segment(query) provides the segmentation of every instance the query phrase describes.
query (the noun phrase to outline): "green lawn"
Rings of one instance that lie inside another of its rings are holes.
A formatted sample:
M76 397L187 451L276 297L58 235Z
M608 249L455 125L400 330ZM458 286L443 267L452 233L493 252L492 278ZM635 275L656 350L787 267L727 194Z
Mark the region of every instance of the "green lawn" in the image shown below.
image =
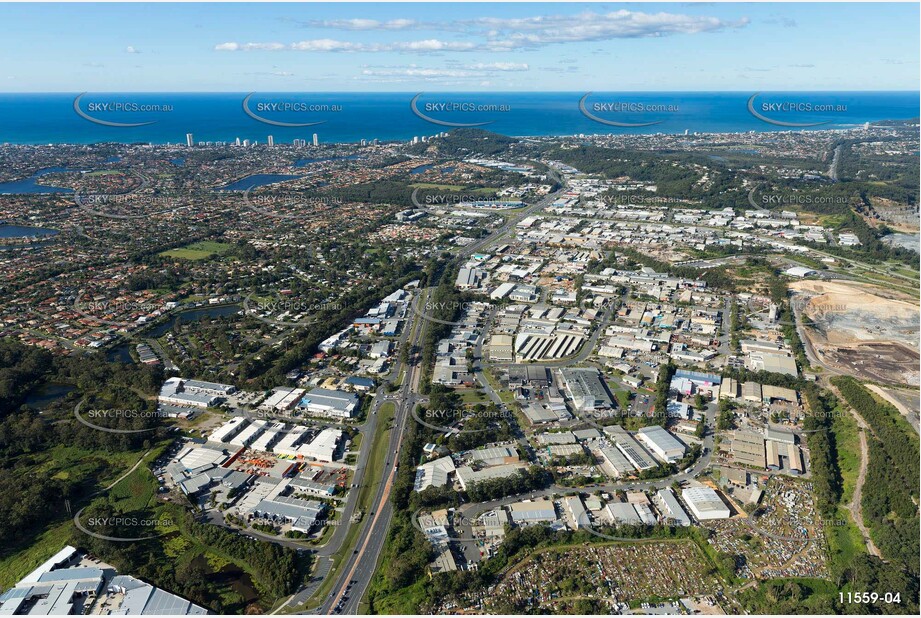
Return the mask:
M230 244L211 241L202 241L182 247L162 252L160 255L179 259L198 260L203 260L211 257L215 255L221 255L227 252L231 248Z
M458 391L464 404L471 404L484 403L488 402L488 398L478 389L458 389Z

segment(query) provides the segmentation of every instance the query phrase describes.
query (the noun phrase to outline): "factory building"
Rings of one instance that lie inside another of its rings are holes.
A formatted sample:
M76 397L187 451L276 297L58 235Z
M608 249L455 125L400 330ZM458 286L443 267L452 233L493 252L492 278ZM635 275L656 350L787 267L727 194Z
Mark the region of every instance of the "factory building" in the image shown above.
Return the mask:
M605 427L604 431L614 443L617 449L624 455L634 468L641 471L655 467L657 465L654 459L636 439L623 428L614 424L613 426Z
M710 487L702 486L685 489L682 494L682 498L698 521L702 521L718 519L725 519L730 517L730 509L721 499L718 493Z
M537 523L549 523L557 520L557 515L553 502L548 499L529 501L514 503L508 506L510 516L513 522L518 525L525 525Z
M685 527L690 526L691 522L686 512L677 499L671 489L667 488L663 488L656 493L655 500L656 505L664 521L667 524L677 525Z
M686 451L686 446L678 440L670 433L660 426L642 427L637 434L637 438L650 450L662 460L669 463L673 463L681 459L684 455Z
M208 442L223 443L229 442L234 437L240 433L243 429L249 425L249 420L242 416L240 417L234 417L213 431L208 438Z
M449 482L449 475L455 472L455 465L450 455L428 462L418 467L417 466L414 484L414 490L418 492L423 491L429 487L441 487L445 485Z
M609 409L615 407L612 398L598 370L591 368L564 368L560 372L564 385L576 411L585 412L597 409Z
M526 466L520 463L494 466L477 471L468 466L464 466L456 469L457 479L463 490L467 490L468 487L478 482L495 479L511 477L516 475L519 470L524 470Z
M603 472L612 478L616 478L632 474L636 469L622 452L616 446L606 446L599 449L598 451L602 459L601 467Z
M261 519L282 524L291 524L291 529L308 534L316 524L326 507L323 503L313 500L308 501L290 497L278 496L273 499L264 499L249 511L249 515L253 518Z
M360 399L354 394L336 390L316 388L306 394L298 405L310 415L348 419L356 415Z

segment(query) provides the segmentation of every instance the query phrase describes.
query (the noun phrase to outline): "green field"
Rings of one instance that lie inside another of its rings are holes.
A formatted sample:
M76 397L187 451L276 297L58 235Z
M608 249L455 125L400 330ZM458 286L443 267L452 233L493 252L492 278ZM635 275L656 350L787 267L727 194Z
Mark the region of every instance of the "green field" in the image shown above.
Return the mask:
M840 406L835 411L841 414L835 418L831 427L834 434L837 453L837 463L841 472L842 484L842 495L841 502L845 504L850 502L855 488L860 465L860 448L858 428L855 420L850 415L843 411Z
M59 551L70 542L73 526L71 521L67 520L58 524L42 533L22 551L13 554L0 560L0 590L5 590L12 587L19 580Z
M215 255L222 255L232 248L230 244L211 241L202 241L182 247L162 252L160 255L179 259L196 260L202 260L207 259Z

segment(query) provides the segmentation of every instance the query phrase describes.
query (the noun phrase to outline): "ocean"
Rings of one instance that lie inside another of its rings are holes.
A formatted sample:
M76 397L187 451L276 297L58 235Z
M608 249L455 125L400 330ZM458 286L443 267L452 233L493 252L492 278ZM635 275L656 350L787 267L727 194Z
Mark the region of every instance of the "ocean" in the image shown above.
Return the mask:
M546 136L607 133L673 134L856 128L871 121L916 119L919 115L919 92L832 92L760 93L748 104L754 92L720 92L590 93L556 92L530 93L431 93L257 93L246 100L248 93L85 93L74 106L78 93L0 94L0 143L27 144L121 142L186 143L186 133L192 133L194 142L248 140L264 143L271 134L276 144L304 138L310 144L315 132L321 143L340 142L407 140L449 130L458 124L482 124L482 128L511 136ZM294 128L283 123L318 123ZM112 125L147 123L142 126L116 126ZM614 126L611 122L639 126Z

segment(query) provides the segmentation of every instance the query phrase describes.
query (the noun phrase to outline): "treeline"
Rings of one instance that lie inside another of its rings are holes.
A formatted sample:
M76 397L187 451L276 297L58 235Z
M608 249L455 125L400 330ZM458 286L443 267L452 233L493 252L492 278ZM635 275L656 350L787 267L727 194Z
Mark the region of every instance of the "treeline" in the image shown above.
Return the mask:
M107 363L101 353L54 356L43 350L9 339L0 341L0 555L13 550L52 523L69 517L63 507L65 500L76 501L98 488L98 479L106 476L112 464L110 454L145 449L166 436L166 426L153 413L153 404L138 393L155 393L162 379L161 369L145 365ZM29 393L50 385L73 388L71 392L37 410L24 405ZM77 466L56 462L50 454L59 447L85 450ZM79 422L75 415L75 406L82 400L81 416L94 424L116 429L144 429L151 430L130 434L119 434L95 430Z
M245 565L261 595L265 595L267 603L262 607L249 607L241 600L234 604L215 591L216 575L200 557L187 561L164 560L168 546L185 543L171 534L162 537L129 543L107 541L78 532L74 533L74 543L112 564L121 572L131 574L184 597L219 613L266 613L276 599L296 592L308 570L310 558L299 554L293 549L276 544L254 540L215 525L197 522L186 510L171 509L169 515L188 538L233 561L236 566Z
M336 330L345 327L356 317L362 315L371 307L379 302L381 297L401 288L411 281L418 278L418 271L408 262L393 271L393 278L384 286L356 286L347 290L343 297L337 300L337 304L341 309L332 309L319 313L318 322L305 327L296 343L286 348L277 347L263 349L258 358L249 357L240 365L236 376L227 376L228 382L249 388L269 388L286 382L285 374L293 369L301 367L316 354L319 344Z
M657 377L654 404L655 417L657 422L665 419L667 415L667 406L669 399L670 385L677 369L673 362L670 360L660 366Z
M776 579L764 582L740 595L740 599L750 613L795 614L850 614L857 613L918 615L918 523L916 507L912 507L915 514L913 523L906 520L900 530L901 535L884 533L877 538L879 526L894 529L893 523L888 521L895 512L870 511L868 500L883 509L898 508L888 504L888 496L895 496L897 501L910 504L912 490L917 500L917 446L914 455L915 481L907 481L890 461L887 468L879 467L885 457L877 440L872 440L870 465L865 486L863 508L864 519L874 532L874 539L889 559L885 561L863 552L857 552L844 563L834 560L829 562L832 583L818 585L809 580ZM843 489L834 419L840 414L839 402L833 393L820 389L815 383L807 383L800 388L810 413L803 422L810 454L811 478L821 518L834 521L841 516ZM856 604L841 602L838 591L900 593L901 603ZM857 398L863 406L878 405L861 386L850 378L832 378L833 383L844 393L840 381L850 392L852 384L858 386Z
M521 469L513 476L502 478L490 479L476 482L467 487L466 492L471 502L486 502L513 495L546 488L553 482L552 474L542 467L535 465L525 469Z
M430 379L438 342L449 335L451 330L451 325L442 322L454 322L462 314L463 304L467 297L456 289L454 285L454 278L458 269L454 267L449 266L444 268L443 272L439 272L440 280L430 293L422 310L432 320L426 320L426 330L423 337L421 360L423 373L421 382L422 386L421 390L425 395L431 387Z
M476 154L487 155L498 155L506 152L510 146L519 142L516 138L510 137L478 128L457 128L448 132L447 136L434 138L425 143L420 143L410 147L410 151L420 155L430 149L436 150L439 156L450 158L462 158Z
M49 371L53 356L48 351L32 346L27 346L11 339L0 339L0 418L19 407L29 393L39 385Z
M432 435L429 441L446 447L452 452L460 452L473 449L494 442L507 440L513 438L514 430L509 416L505 416L497 405L493 403L476 405L471 409L465 407L459 394L449 389L431 391L429 405L419 410L420 418L432 424L449 427L463 419L463 431L453 433L447 437L442 434Z
M888 404L879 402L857 381L847 376L839 376L831 380L852 407L867 421L873 432L870 438L870 457L865 484L870 490L863 492L862 506L865 519L873 532L874 540L887 558L898 561L914 575L918 575L919 538L918 531L920 523L918 513L919 487L919 442L897 410Z
M740 207L747 198L736 178L711 159L696 154L680 153L665 154L642 151L616 149L587 145L572 149L554 148L546 156L572 166L585 173L600 174L609 179L628 177L632 180L656 184L656 195L682 199L700 199L711 208ZM705 172L709 173L710 181L708 188L698 184Z
M889 260L896 261L916 269L918 268L919 255L916 251L896 245L890 245L882 241L884 235L881 231L871 227L860 214L848 209L843 221L834 229L838 232L849 231L855 234L860 241L860 245L846 247L838 245L830 245L826 243L804 242L805 246L843 258L861 261L876 264ZM863 212L866 208L858 207Z
M818 389L813 383L800 390L810 414L804 418L804 430L811 433L806 434L809 450L813 484L818 509L826 519L834 520L843 493L843 481L838 463L836 436L832 430L833 419L838 405L837 399L832 393Z
M789 344L801 369L810 369L810 364L806 355L804 345L799 336L795 323L796 319L789 302L786 282L775 272L768 278L768 292L772 301L778 308L777 316L785 339Z
M629 247L619 247L612 255L618 254L626 257L636 264L651 268L657 272L691 280L697 280L704 281L709 287L732 292L736 288L734 280L725 266L703 270L690 266L677 265L660 261Z

